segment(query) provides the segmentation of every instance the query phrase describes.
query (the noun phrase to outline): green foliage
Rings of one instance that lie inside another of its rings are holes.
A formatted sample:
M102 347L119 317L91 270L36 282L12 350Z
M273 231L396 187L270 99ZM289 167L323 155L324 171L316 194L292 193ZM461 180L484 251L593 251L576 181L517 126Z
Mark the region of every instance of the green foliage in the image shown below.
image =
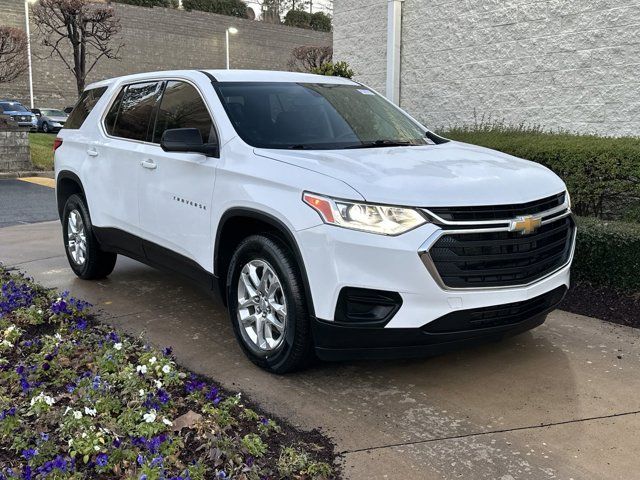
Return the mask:
M202 11L243 18L247 18L247 5L241 0L183 0L183 6L185 10L193 10Z
M278 470L281 476L285 478L290 478L294 476L296 471L308 475L313 478L328 478L332 475L332 470L330 466L323 462L314 461L301 445L293 447L286 447L282 449L278 462Z
M619 290L640 291L640 236L640 224L615 221L604 221L593 218L577 218L578 230L576 249L572 271L575 279L589 282L598 285L603 285L615 288Z
M172 0L113 0L114 2L119 3L128 4L137 6L148 7L174 7Z
M323 64L319 67L311 69L311 73L328 76L335 76L342 77L350 79L356 74L349 66L347 62L341 61L335 63L331 62L327 62Z
M633 208L640 196L640 138L608 138L591 135L570 134L565 132L551 133L536 127L511 127L498 124L481 124L471 127L457 127L443 131L442 135L448 138L491 148L519 157L540 163L551 169L564 180L571 195L574 210L578 215L604 217L611 214L615 216L624 216L624 209Z
M332 25L331 18L323 12L317 12L312 14L306 11L292 9L288 11L286 15L285 14L284 24L288 26L309 29L319 31L330 32L332 29Z

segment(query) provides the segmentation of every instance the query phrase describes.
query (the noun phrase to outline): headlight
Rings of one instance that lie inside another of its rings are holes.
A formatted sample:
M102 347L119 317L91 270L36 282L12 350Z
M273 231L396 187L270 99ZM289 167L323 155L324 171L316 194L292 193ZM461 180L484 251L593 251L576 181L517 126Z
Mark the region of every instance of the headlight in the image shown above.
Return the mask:
M335 199L305 192L303 196L303 201L316 210L325 223L340 226L346 228L384 235L399 235L428 222L416 209L363 203Z

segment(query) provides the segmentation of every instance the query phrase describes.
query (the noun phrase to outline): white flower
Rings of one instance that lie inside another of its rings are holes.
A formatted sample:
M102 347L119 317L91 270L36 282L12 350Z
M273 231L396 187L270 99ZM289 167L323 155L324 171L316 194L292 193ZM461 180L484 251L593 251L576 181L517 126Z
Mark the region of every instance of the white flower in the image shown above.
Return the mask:
M48 405L48 406L52 406L55 402L55 400L53 397L46 395L42 392L37 396L32 398L30 402L32 406L37 402L42 402Z
M172 422L165 417L163 417L162 421L165 425L170 426L174 425L173 424Z
M162 367L162 371L166 374L170 373L171 369L172 368L168 365L165 365Z
M182 372L178 373L178 378L183 379L185 379L187 377L186 373Z
M54 336L54 337L58 342L62 341L63 338L62 337L60 333L56 333Z
M157 380L154 381L156 388L161 389L163 385L161 381Z
M156 417L156 412L153 408L150 412L143 415L143 418L146 423L152 423L155 421Z
M100 447L96 445L94 447L95 452L96 451L100 451Z
M121 350L123 346L122 343L118 342L113 345L114 349L119 351L120 350Z
M41 315L43 314L43 310L42 309L38 309L37 312L40 316Z
M147 366L145 365L138 365L136 368L136 370L138 373L145 374L147 373Z
M88 407L85 407L84 411L86 415L93 416L95 416L97 412L96 409L92 409Z
M144 389L140 389L139 392L139 396L141 396L141 397L145 395L145 393Z
M2 343L2 345L7 347L12 348L14 345L10 342L7 340L3 340Z
M75 419L81 419L83 415L82 414L80 411L73 411L73 415Z
M66 415L71 409L71 407L67 406L63 414L64 415Z
M157 359L155 356L154 356L149 359L149 363L152 364L156 363Z

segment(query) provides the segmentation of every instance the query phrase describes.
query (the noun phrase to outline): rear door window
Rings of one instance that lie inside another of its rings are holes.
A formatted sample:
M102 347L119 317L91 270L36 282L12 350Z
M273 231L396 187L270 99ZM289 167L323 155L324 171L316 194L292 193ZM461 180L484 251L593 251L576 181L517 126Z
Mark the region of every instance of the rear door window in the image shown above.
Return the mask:
M66 121L65 125L65 129L76 129L80 128L89 114L95 106L98 101L106 91L108 87L100 87L84 91L82 95Z
M105 127L110 135L138 141L147 141L150 130L155 113L156 106L161 94L163 82L146 82L129 85L120 92L107 115L105 122Z

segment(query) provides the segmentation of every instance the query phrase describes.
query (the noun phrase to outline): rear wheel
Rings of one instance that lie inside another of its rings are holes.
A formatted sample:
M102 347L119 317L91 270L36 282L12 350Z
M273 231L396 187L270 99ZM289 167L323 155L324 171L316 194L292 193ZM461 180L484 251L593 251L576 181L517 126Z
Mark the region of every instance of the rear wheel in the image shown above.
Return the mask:
M261 235L254 235L242 241L233 254L227 276L227 297L230 315L236 337L248 358L259 366L274 373L285 373L304 368L313 357L309 315L299 268L291 252L278 238Z
M99 279L108 276L114 269L117 257L115 253L106 252L102 251L94 234L88 210L81 196L75 194L70 196L65 205L63 216L63 237L65 244L65 249L70 266L77 276L84 279Z

